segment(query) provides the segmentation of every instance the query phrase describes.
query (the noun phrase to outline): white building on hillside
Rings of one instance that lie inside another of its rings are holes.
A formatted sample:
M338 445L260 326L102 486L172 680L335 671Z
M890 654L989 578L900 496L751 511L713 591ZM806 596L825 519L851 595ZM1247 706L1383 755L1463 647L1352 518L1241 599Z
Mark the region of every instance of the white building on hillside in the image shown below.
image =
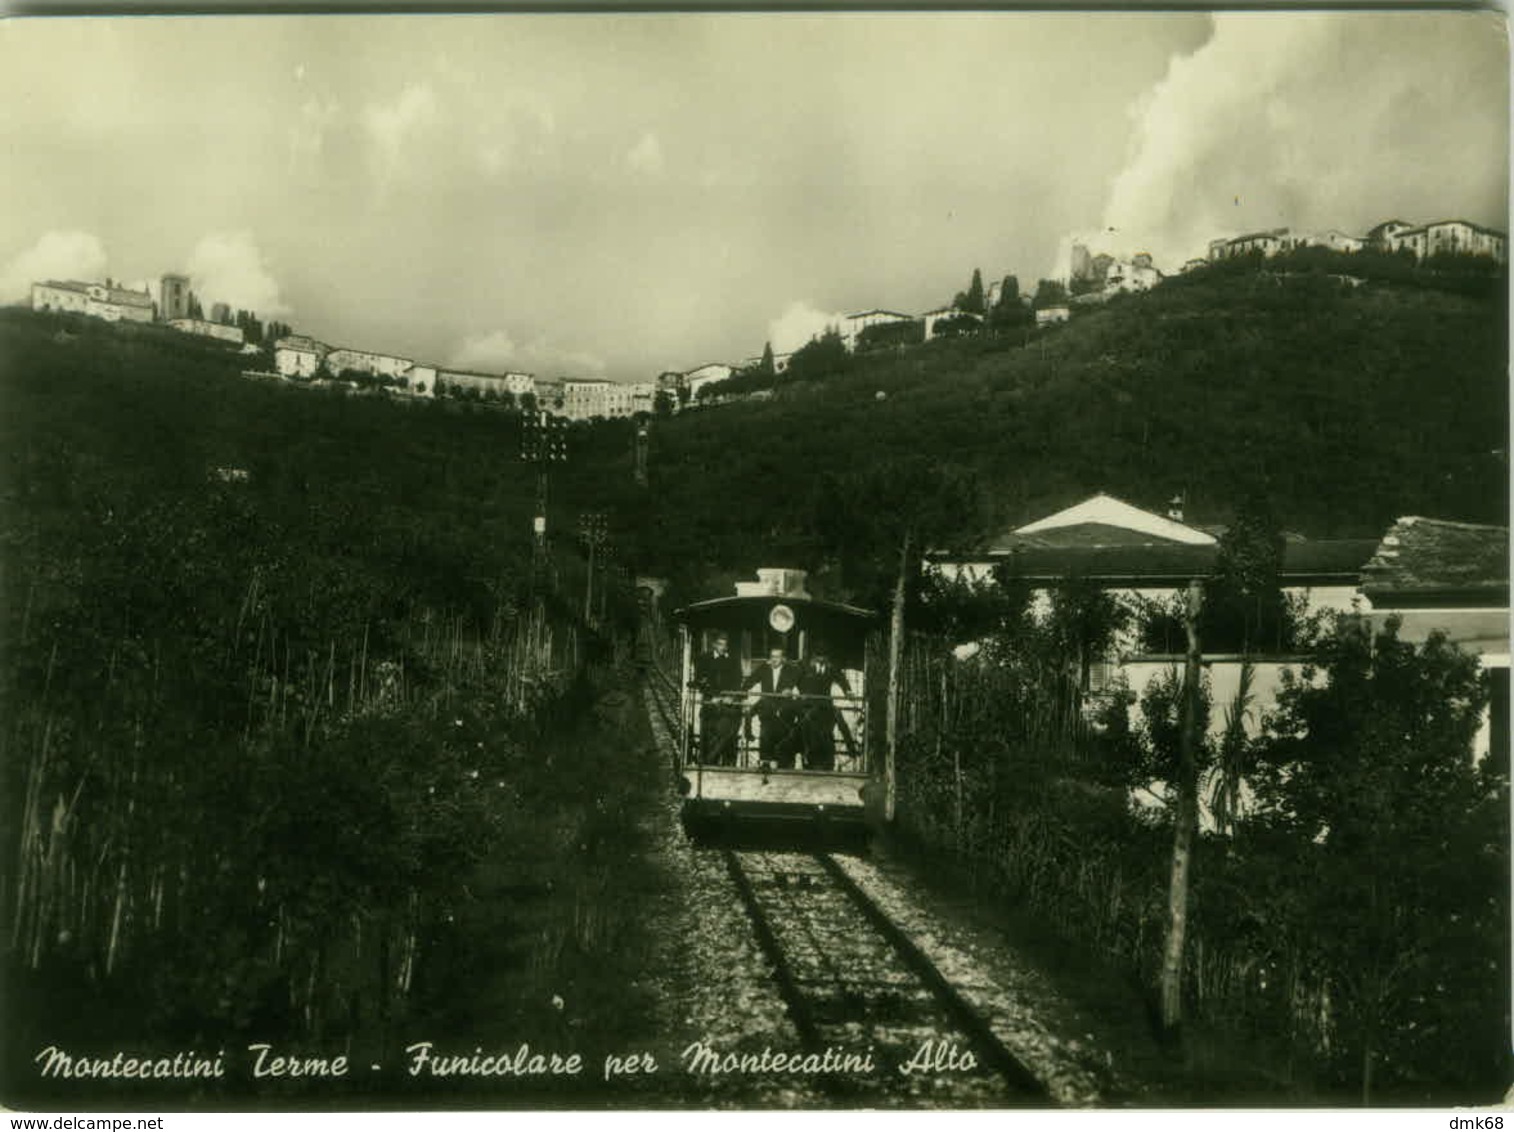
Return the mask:
M1488 257L1499 263L1507 263L1507 237L1504 233L1462 220L1446 220L1418 227L1399 230L1390 237L1394 249L1409 248L1421 259L1440 254L1462 254Z
M735 367L725 363L708 363L683 373L683 385L688 391L690 399L696 398L701 388L707 385L729 379L736 372Z
M483 373L474 371L439 368L435 375L435 381L444 392L454 395L470 390L476 391L479 395L495 399L506 395L515 396L508 375Z
M397 380L405 376L414 364L413 359L380 353L349 348L330 349L325 358L325 369L333 376L340 376L344 373L353 372Z
M913 321L912 316L896 312L878 309L874 309L846 316L841 331L842 338L848 350L855 349L857 339L861 332L871 326Z
M278 340L275 344L275 368L282 376L291 377L312 378L320 371L322 362L330 347L309 337L295 335Z
M215 338L221 340L235 343L239 345L244 342L244 333L241 327L227 325L207 320L183 318L170 320L167 325L180 332Z
M1154 636L1145 620L1171 607L1191 582L1213 576L1219 551L1216 533L1184 522L1179 512L1163 516L1101 493L1063 510L1017 528L989 542L984 550L963 554L935 550L926 562L948 580L962 578L978 583L992 579L996 568L1002 568L1033 589L1036 610L1044 616L1057 585L1074 578L1091 582L1141 613L1136 622L1116 639L1108 656L1088 658L1085 689L1095 695L1121 679L1138 696L1182 660L1183 642L1174 640L1152 650ZM1292 538L1285 543L1280 582L1285 594L1307 611L1349 612L1361 601L1361 570L1378 545L1375 539L1323 540ZM1223 706L1232 702L1240 685L1243 659L1231 654L1209 654L1204 659L1214 705L1210 726L1217 731L1223 727ZM1252 689L1258 710L1270 704L1281 684L1283 669L1298 666L1296 656L1276 653L1252 658Z
M1107 294L1124 293L1137 293L1149 291L1162 281L1162 273L1151 264L1149 257L1140 257L1131 261L1115 261L1110 264L1105 276L1104 290Z
M48 281L31 285L31 305L33 310L82 314L108 321L153 322L154 306L150 293L105 284L74 281Z
M431 365L417 362L405 375L405 386L411 394L423 397L434 397L435 389L438 373L437 368Z

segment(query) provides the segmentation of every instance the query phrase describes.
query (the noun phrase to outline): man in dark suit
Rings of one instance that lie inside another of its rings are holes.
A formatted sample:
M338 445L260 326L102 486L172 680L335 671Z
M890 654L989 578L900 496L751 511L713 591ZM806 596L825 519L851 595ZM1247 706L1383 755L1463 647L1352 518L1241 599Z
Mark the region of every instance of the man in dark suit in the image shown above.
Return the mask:
M748 719L755 713L760 725L759 744L761 760L785 769L793 769L799 743L798 718L796 707L798 671L797 666L789 663L783 648L772 648L766 663L756 667L745 682L745 690L759 692L760 696L755 705L748 709Z
M836 692L849 697L851 692L844 673L833 665L825 654L817 652L811 658L808 665L798 678L797 686L802 698L802 731L805 769L830 771L835 769L835 731L839 728L849 752L855 757L855 743L834 702Z
M743 687L741 662L729 653L729 637L723 630L712 635L710 650L695 659L695 682L701 696L700 718L701 762L707 765L734 765L736 761L736 741L741 718L741 709L736 697Z

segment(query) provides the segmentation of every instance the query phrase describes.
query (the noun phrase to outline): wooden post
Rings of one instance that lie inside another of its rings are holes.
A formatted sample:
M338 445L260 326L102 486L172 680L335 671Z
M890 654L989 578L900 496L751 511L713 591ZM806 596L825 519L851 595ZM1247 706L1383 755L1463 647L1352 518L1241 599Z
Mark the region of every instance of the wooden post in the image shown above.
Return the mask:
M1190 880L1192 850L1197 824L1197 766L1199 741L1198 698L1200 685L1201 657L1197 621L1202 599L1202 591L1198 580L1189 582L1184 614L1187 644L1180 714L1179 760L1175 793L1174 836L1169 895L1169 921L1160 983L1162 1028L1169 1037L1177 1036L1182 1020L1182 980L1186 930L1187 903Z
M904 605L907 573L912 540L910 531L905 531L891 612L889 651L889 671L886 710L884 820L890 822L894 819L896 796L896 761L900 681L904 628Z

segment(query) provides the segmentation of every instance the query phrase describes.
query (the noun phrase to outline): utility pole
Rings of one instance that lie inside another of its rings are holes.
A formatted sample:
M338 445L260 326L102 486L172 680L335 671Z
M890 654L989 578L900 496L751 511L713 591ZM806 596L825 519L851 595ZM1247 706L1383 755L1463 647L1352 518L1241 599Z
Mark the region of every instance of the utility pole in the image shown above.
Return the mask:
M1197 766L1200 740L1198 710L1202 660L1197 626L1202 600L1202 587L1196 579L1189 582L1184 613L1187 646L1180 712L1179 758L1175 791L1174 838L1170 877L1168 930L1160 979L1162 1029L1171 1038L1179 1037L1182 1020L1182 979L1192 852L1197 826Z
M566 421L555 417L543 410L521 413L521 459L536 469L536 503L533 521L534 542L532 572L534 589L539 589L548 572L547 511L549 492L549 471L551 464L564 462L567 456L566 435Z
M643 421L637 425L635 444L634 471L634 478L637 485L644 488L648 486L648 474L647 465L650 427L649 422Z
M608 529L606 516L599 512L586 512L579 515L578 527L580 540L584 543L587 549L587 573L584 606L584 620L586 624L594 624L593 605L593 593L595 562L596 554L604 549L608 542Z

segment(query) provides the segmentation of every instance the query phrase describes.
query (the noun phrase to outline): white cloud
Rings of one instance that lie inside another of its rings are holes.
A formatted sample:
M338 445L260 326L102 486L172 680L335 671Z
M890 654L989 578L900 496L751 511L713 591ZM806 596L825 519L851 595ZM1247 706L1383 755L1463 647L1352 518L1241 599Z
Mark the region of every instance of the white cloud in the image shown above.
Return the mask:
M661 143L655 133L647 132L628 152L625 159L626 166L631 172L652 177L659 176L664 172L665 164Z
M0 272L0 301L14 301L29 297L31 283L50 280L104 281L107 264L107 255L101 241L91 233L76 231L48 231L30 248L18 254Z
M556 132L556 119L551 106L542 99L528 92L508 95L503 104L496 109L496 118L481 125L476 153L478 164L487 175L496 177L513 170L531 168L539 169L549 156L549 144Z
M831 327L841 328L845 318L844 314L824 312L803 301L794 301L787 306L783 313L769 323L767 339L775 353L787 353L799 348Z
M1507 104L1486 86L1491 67L1507 68L1505 37L1500 26L1467 13L1374 14L1369 21L1339 13L1228 13L1216 15L1212 37L1190 54L1173 57L1165 77L1131 107L1133 145L1129 158L1111 186L1103 219L1127 250L1149 250L1166 270L1204 252L1208 239L1272 227L1337 227L1357 231L1397 214L1502 214L1507 173ZM1455 167L1462 176L1448 183L1444 169Z
M264 319L290 314L290 309L283 301L279 288L251 234L246 232L208 234L200 240L190 254L186 267L193 288L207 314L215 302L225 302L234 309L248 309Z
M381 186L387 185L398 171L407 141L416 130L433 122L438 114L438 101L432 87L426 83L410 83L405 86L394 102L386 104L371 104L364 110L363 123L373 147L373 161Z
M325 101L318 97L311 97L301 106L298 116L288 130L290 171L295 172L304 166L317 162L322 155L328 130L337 123L341 115L341 107L334 101Z
M530 372L546 377L562 374L570 376L600 376L606 371L606 364L602 358L590 353L562 348L542 337L524 345L516 343L507 331L495 330L485 334L468 337L449 357L447 365L458 369L497 373L509 370Z

